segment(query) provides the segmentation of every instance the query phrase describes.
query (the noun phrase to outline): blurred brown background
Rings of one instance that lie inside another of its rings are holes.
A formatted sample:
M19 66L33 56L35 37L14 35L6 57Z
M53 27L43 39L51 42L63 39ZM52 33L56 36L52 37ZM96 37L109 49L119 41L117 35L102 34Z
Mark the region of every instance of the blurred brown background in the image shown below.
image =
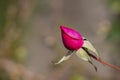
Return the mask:
M120 80L120 72L103 65L95 61L94 62L98 68L98 72L95 72L94 68L87 62L83 61L76 56L72 56L70 59L59 65L54 65L52 62L58 61L67 51L64 47L62 43L60 30L58 26L63 25L68 26L75 29L92 42L100 54L101 58L113 64L120 66L120 60L119 62L120 54L120 26L120 0L0 0L0 80Z

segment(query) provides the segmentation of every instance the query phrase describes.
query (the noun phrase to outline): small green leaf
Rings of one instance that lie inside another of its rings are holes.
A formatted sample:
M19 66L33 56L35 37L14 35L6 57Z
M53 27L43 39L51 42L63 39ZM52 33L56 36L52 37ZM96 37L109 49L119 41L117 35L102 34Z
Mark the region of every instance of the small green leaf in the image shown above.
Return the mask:
M87 40L84 40L83 48L84 47L88 49L88 50L92 51L97 55L95 56L99 56L98 52L96 50L92 44L86 39Z
M74 51L68 51L68 53L64 56L56 63L54 64L59 64L64 61L67 60L72 56L73 52Z
M90 59L90 58L84 49L80 48L80 49L76 51L76 55L80 58L85 61L89 61Z

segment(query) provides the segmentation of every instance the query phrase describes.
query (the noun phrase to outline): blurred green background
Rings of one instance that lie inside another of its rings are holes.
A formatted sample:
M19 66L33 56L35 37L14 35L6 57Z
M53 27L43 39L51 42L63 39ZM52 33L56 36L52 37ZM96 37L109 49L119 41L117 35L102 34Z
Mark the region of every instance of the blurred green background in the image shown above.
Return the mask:
M120 0L0 0L0 80L120 80L120 72L103 65L95 61L94 62L98 68L98 72L95 72L94 68L88 63L81 60L77 56L72 56L70 59L59 65L55 65L52 63L60 59L68 51L64 47L62 43L60 30L58 26L63 25L68 26L77 30L92 42L100 54L101 58L113 64L120 66L120 39Z

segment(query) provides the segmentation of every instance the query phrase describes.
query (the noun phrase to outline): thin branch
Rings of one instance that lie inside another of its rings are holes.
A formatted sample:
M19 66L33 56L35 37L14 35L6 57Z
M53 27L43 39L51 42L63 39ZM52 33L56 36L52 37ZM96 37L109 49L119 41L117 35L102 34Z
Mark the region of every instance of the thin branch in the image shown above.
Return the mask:
M84 48L83 48L87 53L89 56L101 63L110 67L119 71L120 71L120 67L117 66L109 63L94 55L89 52Z

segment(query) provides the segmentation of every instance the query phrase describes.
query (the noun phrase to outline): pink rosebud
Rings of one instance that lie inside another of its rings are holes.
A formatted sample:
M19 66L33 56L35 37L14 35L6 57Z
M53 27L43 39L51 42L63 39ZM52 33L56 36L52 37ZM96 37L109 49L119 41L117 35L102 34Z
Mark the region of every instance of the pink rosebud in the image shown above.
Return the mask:
M70 50L77 50L82 47L83 43L83 39L79 32L76 31L70 28L64 26L60 26L61 30L62 37L63 43L66 48Z

